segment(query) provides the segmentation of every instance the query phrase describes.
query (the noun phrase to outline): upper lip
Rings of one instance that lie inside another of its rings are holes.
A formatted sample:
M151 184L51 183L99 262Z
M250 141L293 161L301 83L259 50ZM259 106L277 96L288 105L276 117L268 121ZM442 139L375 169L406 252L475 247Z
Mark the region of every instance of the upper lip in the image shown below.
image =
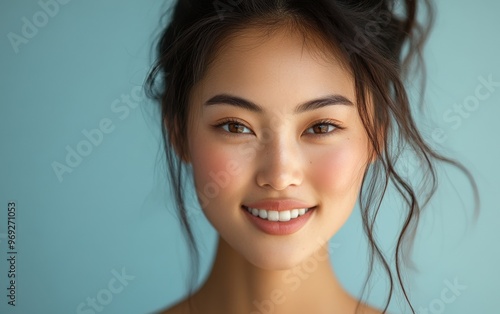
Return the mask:
M315 206L302 201L294 199L263 199L253 202L242 205L244 206L252 208L277 211L282 211L295 209L310 208Z

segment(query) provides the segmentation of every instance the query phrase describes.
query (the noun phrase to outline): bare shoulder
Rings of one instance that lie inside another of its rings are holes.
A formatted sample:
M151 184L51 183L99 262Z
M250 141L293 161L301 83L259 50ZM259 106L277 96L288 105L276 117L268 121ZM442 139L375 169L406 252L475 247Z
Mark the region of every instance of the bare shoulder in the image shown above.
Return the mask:
M369 305L365 303L361 303L360 306L359 311L360 309L359 313L364 314L381 314L384 312L381 310L376 308Z
M190 309L187 300L183 300L176 304L175 304L168 308L154 314L190 314ZM360 305L359 312L357 313L364 314L380 314L384 313L382 311L367 304L362 304Z
M351 297L352 306L353 312L361 314L381 314L384 312L383 311L374 307L369 305L369 304L363 302L359 303L359 300L356 299ZM356 308L358 308L358 311L356 311ZM359 309L358 307L359 304Z
M361 308L361 312L359 313L368 314L380 314L384 313L382 311L378 309L365 304Z

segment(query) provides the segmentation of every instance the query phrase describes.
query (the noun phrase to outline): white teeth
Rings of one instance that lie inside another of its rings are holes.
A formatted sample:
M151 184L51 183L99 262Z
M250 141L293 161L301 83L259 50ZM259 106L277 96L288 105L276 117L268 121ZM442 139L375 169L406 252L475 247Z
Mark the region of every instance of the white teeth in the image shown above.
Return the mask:
M259 216L260 218L267 219L268 215L267 211L265 210L259 210Z
M289 221L291 219L291 215L290 211L281 211L279 214L279 220L282 221Z
M276 211L268 211L268 218L266 218L270 221L278 221L279 219L279 213Z
M252 208L246 207L247 211L253 215L271 221L282 221L284 222L289 221L303 215L310 210L307 208L295 209L283 211L277 212L279 211L269 211L262 209Z

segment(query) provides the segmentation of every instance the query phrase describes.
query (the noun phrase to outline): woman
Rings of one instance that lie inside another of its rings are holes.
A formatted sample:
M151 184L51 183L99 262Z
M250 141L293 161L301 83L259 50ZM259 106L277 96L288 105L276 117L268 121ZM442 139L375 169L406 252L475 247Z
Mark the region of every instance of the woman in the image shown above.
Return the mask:
M434 192L436 183L433 161L449 162L463 170L475 186L469 173L461 165L434 152L422 138L414 122L403 81L411 60L419 57L429 26L419 25L416 20L418 2L405 0L403 8L396 8L393 1L343 1L229 0L225 1L179 1L158 45L158 61L147 80L151 91L161 104L166 156L180 218L194 257L193 266L197 266L197 250L184 200L184 180L192 176L201 210L220 235L215 260L207 280L195 290L193 285L187 297L162 313L385 313L391 300L394 282L399 284L410 309L414 311L402 280L400 268L406 241L412 239L419 213ZM389 276L390 290L383 309L376 309L346 292L337 278L329 260L328 240L340 229L351 213L359 196L363 225L371 248L370 275L374 260L379 260ZM394 274L379 247L374 234L374 225L385 190L392 183L404 201L400 209L404 217L397 242ZM422 163L422 192L417 184L400 173L397 160L403 150L412 152ZM196 281L196 267L191 282Z

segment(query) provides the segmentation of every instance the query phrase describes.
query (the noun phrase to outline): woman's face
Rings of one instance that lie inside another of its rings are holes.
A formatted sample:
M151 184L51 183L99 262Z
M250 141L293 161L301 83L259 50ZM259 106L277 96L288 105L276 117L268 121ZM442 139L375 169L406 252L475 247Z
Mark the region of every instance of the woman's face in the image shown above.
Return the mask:
M188 130L188 152L198 196L205 215L224 240L251 263L261 268L272 270L291 268L306 259L338 231L350 215L355 204L369 157L369 143L354 101L355 95L352 77L332 55L324 56L316 45L303 45L303 36L280 30L266 39L258 30L248 29L226 43L203 79L194 87L190 96L190 124ZM298 214L291 208L311 207L304 217L290 218ZM253 216L245 209L250 205L262 209L257 214L267 219ZM292 199L304 204L296 204L279 201ZM273 222L273 217L289 222Z

